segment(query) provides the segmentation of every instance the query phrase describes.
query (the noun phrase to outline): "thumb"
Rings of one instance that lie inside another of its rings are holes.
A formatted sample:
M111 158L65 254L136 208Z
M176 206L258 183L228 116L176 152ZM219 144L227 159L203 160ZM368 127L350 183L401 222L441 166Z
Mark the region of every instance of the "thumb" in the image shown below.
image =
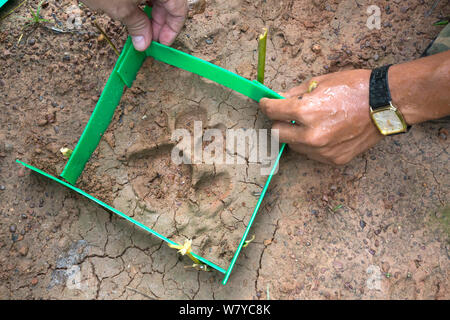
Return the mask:
M133 44L135 49L139 51L145 51L151 43L152 39L152 32L151 23L148 17L140 8L135 5L133 5L128 14L121 19L123 23L127 26L128 31L132 39Z

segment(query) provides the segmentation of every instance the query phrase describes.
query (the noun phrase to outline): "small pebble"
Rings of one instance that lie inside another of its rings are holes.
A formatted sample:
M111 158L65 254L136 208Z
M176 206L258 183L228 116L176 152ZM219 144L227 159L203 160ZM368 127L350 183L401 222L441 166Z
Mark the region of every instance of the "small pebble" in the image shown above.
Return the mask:
M21 247L18 252L21 254L19 255L26 256L27 254L29 249L27 249L29 248L25 245Z
M344 267L342 263L339 261L335 261L334 263L333 261L333 266L336 271L343 271Z
M311 48L311 49L314 53L319 54L321 51L321 46L318 44L314 44Z
M36 40L33 38L32 38L28 40L28 44L32 46L36 43Z
M210 45L213 44L213 40L211 38L207 38L205 41L206 43Z
M440 140L446 141L448 136L448 131L444 128L443 128L439 129L439 131L438 136Z
M2 191L6 189L7 188L3 185L0 185L0 191Z
M17 229L17 226L14 224L12 224L9 229L9 230L11 233L15 233Z
M25 176L25 169L24 168L20 168L17 174L19 176L17 177L21 177Z
M6 152L10 152L14 150L14 145L12 143L6 142L5 145L5 150Z
M38 119L37 125L43 127L41 126L45 126L48 122L48 120L46 119L40 119L39 121Z
M360 224L359 222L361 228L364 229L366 225L366 222L364 220L360 220Z

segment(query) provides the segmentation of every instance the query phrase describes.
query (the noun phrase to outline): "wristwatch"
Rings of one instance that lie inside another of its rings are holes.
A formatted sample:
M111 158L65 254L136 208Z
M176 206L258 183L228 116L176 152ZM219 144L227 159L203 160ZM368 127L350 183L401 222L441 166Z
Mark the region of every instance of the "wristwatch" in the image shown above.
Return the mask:
M393 104L389 87L388 78L388 71L391 65L387 65L373 70L370 78L369 95L370 115L374 123L382 135L391 135L408 132L409 128L402 114Z

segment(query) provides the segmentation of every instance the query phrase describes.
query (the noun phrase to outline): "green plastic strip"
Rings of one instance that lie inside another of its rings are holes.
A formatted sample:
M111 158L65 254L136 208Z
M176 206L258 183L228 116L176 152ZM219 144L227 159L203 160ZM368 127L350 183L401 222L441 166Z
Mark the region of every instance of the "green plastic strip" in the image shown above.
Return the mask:
M146 231L164 241L170 244L174 245L178 245L178 244L160 234L141 223L112 207L94 197L80 189L77 188L39 169L25 163L17 159L16 162L44 176L65 186L73 190L91 200L103 207L109 210L132 223L142 229ZM227 273L224 269L218 266L204 258L194 253L192 253L193 256L205 264L222 273Z
M152 57L157 60L198 75L208 79L242 94L258 102L263 98L281 99L284 98L277 93L261 84L242 77L225 69L203 60L188 54L166 46L156 42L152 42L152 45L146 50L147 56Z
M139 53L134 49L130 37L126 43L113 71L109 78L93 112L88 123L81 136L61 175L65 180L74 185L83 171L86 164L97 147L104 133L108 127L114 114L116 108L119 104L122 96L125 84L130 88L138 71L142 65L146 57L144 53Z
M262 202L268 189L269 185L276 170L279 164L279 162L287 144L282 144L279 153L272 169L259 198L249 222L242 238L230 264L228 268L222 283L224 285L226 285L238 257L248 236L249 231L258 212Z

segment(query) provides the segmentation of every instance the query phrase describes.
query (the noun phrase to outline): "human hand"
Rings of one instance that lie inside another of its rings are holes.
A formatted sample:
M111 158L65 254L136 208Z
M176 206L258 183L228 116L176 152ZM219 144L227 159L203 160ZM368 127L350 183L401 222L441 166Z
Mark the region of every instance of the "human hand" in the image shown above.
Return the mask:
M188 8L186 0L153 0L152 21L147 16L137 5L146 1L139 0L81 0L92 9L104 12L113 18L121 20L127 27L128 31L132 38L133 44L136 50L143 51L147 49L152 40L158 41L163 44L167 45L171 45L182 28L185 21Z
M308 93L310 81L304 83L282 95L287 98L282 100L272 99L261 99L260 104L261 109L270 119L274 120L273 129L279 129L280 141L288 144L295 151L305 154L310 158L325 163L340 165L346 164L356 156L374 145L384 137L379 133L370 116L369 99L369 90L370 70L351 70L315 77L311 81L315 81L319 84L312 92ZM296 123L292 124L293 119Z

